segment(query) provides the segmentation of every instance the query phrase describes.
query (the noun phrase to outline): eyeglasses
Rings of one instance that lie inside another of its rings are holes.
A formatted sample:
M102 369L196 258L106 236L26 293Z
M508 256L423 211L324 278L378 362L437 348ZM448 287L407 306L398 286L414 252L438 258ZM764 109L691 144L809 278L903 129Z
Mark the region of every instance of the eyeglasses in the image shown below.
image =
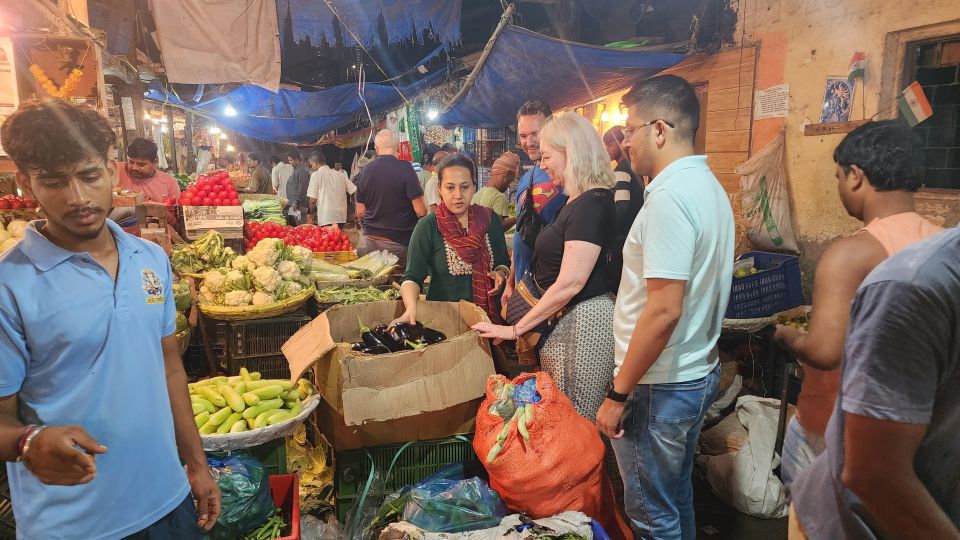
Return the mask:
M661 119L656 119L639 125L633 126L625 126L622 131L625 139L629 139L636 131L636 130L656 124L657 122L661 122L671 128L675 127L674 123Z

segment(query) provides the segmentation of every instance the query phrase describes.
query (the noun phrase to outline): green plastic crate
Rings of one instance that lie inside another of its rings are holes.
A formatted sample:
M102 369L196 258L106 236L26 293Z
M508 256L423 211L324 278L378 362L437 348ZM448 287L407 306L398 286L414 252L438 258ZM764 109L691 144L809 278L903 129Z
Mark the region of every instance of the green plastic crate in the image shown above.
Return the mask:
M413 485L450 464L461 462L468 468L480 465L472 446L472 434L466 436L409 443L396 460L390 476L386 481L386 492L396 491L408 485ZM371 459L378 472L385 475L391 463L404 444L396 444L372 448L334 452L335 477L334 481L335 505L338 520L343 524L347 512L363 488L370 473Z

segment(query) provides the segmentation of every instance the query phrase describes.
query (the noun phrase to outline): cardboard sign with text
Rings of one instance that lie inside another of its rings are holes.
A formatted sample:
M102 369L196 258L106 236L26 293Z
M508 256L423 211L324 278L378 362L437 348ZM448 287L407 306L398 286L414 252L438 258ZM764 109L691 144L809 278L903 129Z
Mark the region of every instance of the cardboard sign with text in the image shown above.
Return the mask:
M243 231L243 211L241 206L183 206L184 229L188 240L195 240L210 230L218 230L226 239L241 238Z

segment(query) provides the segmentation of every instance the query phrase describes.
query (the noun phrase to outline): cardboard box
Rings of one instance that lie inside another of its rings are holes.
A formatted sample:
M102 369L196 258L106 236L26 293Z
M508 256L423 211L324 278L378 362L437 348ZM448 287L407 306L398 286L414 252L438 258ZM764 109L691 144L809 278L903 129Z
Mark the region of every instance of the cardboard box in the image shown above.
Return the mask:
M125 191L121 193L114 193L113 197L112 208L135 207L144 203L144 196L141 192Z
M315 412L319 431L335 451L340 451L402 443L410 441L439 439L455 435L472 434L475 430L475 418L477 410L483 400L479 398L440 411L430 412L415 416L380 422L369 422L359 426L347 426L342 416L326 401L321 400Z
M142 204L137 206L135 212L138 224L143 229L155 227L161 229L166 230L169 218L168 213L168 207L162 203L147 201Z
M350 343L360 340L358 319L371 326L391 321L403 312L402 301L336 306L323 313L291 337L281 349L288 361L294 381L310 368L314 369L318 391L327 403L342 419L343 427L407 419L413 424L375 427L379 431L424 433L423 419L414 419L426 413L438 413L430 420L445 423L447 414L456 416L464 423L463 411L455 408L484 396L487 378L495 372L488 341L469 328L475 323L488 321L487 314L470 302L419 302L418 318L448 336L447 340L419 350L380 355L363 355L350 350ZM436 433L432 438L447 436L453 433Z

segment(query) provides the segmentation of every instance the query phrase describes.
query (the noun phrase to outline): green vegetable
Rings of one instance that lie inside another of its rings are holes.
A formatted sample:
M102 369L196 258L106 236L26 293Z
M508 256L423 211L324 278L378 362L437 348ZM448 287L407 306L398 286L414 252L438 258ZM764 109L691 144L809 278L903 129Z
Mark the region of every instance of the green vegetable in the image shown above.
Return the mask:
M246 534L240 540L271 540L281 537L282 530L288 525L280 514L281 510L277 508L276 514L269 519L264 525L257 529Z
M391 288L384 291L373 287L339 286L341 287L335 287L327 288L317 292L316 297L318 301L326 303L349 304L354 304L387 300L394 300L399 298L399 290Z

